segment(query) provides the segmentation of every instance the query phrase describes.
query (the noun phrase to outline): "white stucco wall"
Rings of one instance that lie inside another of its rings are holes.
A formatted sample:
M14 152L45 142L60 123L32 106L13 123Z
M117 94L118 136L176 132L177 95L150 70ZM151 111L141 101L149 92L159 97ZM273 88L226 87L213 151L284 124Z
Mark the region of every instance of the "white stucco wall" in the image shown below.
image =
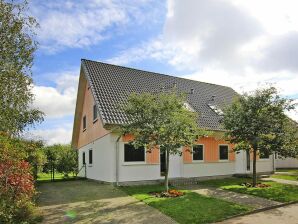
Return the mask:
M253 167L253 161L251 158L250 165L250 171L247 170L246 161L246 153L245 151L241 151L237 154L236 155L236 161L235 170L236 174L243 174L252 173ZM257 160L257 172L272 172L273 170L273 156L270 156L269 159L261 159Z
M116 182L116 151L115 147L117 136L113 134L109 134L79 149L79 168L82 168L82 153L85 152L87 178L109 182ZM251 163L251 171L246 171L246 156L245 152L241 152L236 155L235 161L223 162L203 162L183 163L183 157L178 155L170 155L170 165L169 176L170 178L189 177L199 177L223 175L243 174L252 172L252 160ZM146 162L140 163L124 163L124 143L120 139L119 144L119 182L133 181L154 180L164 179L164 177L160 175L160 164L147 164ZM268 159L261 159L257 161L257 172L273 172L273 165L272 156ZM93 164L89 165L89 149L93 149ZM79 176L84 176L84 168L79 174Z
M283 158L279 158L275 160L276 164L276 168L298 168L298 159L291 158L287 158L281 159Z
M115 143L112 141L111 134L109 134L79 149L79 170L82 166L82 155L85 151L86 168L87 178L91 179L104 181L109 182L115 182ZM93 149L93 163L89 165L89 149ZM79 173L80 176L84 176L84 169Z
M202 177L206 176L223 175L231 175L235 173L235 162L214 162L210 163L206 162L194 162L192 163L188 163L183 165L183 177Z

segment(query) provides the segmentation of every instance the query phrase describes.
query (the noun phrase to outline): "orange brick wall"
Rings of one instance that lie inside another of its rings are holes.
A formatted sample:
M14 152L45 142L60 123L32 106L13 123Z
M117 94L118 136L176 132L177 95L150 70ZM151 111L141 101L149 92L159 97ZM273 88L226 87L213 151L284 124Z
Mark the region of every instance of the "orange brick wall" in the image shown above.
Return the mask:
M204 161L207 162L218 162L219 160L219 145L222 144L228 144L229 146L229 159L230 161L234 161L235 159L235 152L232 151L233 145L223 140L218 140L213 137L202 137L204 138L200 138L196 143L199 144L203 144L204 146ZM191 163L192 161L192 155L190 151L191 150L186 150L189 148L184 147L183 150L183 157L184 163Z

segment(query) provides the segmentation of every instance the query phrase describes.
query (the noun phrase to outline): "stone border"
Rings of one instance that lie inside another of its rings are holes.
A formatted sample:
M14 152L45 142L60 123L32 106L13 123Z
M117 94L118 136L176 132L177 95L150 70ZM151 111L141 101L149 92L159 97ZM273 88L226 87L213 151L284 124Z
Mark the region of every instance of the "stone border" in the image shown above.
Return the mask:
M236 214L238 215L231 216L227 218L216 221L215 223L226 221L233 218L242 217L244 216L253 214L262 212L273 209L283 207L285 207L293 204L297 204L298 202L298 201L293 201L291 202L283 203L279 205L276 205L263 208L253 210L249 212L241 214Z

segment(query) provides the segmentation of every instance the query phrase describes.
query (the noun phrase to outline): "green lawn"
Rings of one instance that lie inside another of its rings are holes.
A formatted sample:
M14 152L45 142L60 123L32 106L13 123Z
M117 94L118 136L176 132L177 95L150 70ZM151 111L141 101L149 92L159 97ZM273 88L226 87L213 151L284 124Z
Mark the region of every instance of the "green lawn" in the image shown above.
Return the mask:
M292 175L280 174L276 174L271 176L273 178L283 179L285 180L298 181L298 175Z
M298 175L298 169L296 168L292 168L294 169L278 169L275 171L280 172L287 172L291 173L296 174Z
M46 181L50 181L51 179L51 173L38 173L37 177L37 181L41 182ZM56 172L55 173L55 177L54 175L55 180L61 180L66 179L64 180L76 178L75 177L73 173L71 173L67 176L69 177L65 177L64 174Z
M266 198L269 199L281 202L285 202L298 201L298 187L293 185L289 185L278 183L271 181L262 181L262 183L266 183L272 186L268 188L249 188L242 186L240 186L241 183L248 182L252 182L252 179L246 178L226 178L228 179L209 180L200 182L200 184L205 185L216 187L223 189L240 193L248 194Z
M121 189L130 195L143 202L159 210L163 213L169 216L175 220L179 223L209 223L221 220L237 214L244 213L253 209L249 207L237 204L214 198L203 196L193 192L188 191L184 191L185 195L181 197L175 198L157 198L149 194L149 192L157 191L161 191L165 188L163 186L156 185L152 186L137 186L121 187Z

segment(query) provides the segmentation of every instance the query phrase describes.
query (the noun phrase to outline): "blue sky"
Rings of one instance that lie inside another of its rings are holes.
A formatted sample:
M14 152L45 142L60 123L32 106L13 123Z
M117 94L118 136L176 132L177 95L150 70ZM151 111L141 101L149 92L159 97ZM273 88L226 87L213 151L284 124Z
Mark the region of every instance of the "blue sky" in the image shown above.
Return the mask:
M62 1L56 0L48 1L32 0L30 7L30 13L36 17L41 27L37 31L37 38L39 45L33 69L35 101L34 105L46 113L45 121L34 129L30 130L30 135L44 140L49 144L70 142L81 58L101 61L194 79L233 87L238 92L249 91L267 84L271 83L278 87L282 95L298 100L297 76L298 66L296 60L298 56L298 17L296 11L297 3L288 0L272 2L261 0L238 1L234 0L171 0L165 1L155 0L104 0L72 1L68 0ZM289 115L298 120L297 112Z

